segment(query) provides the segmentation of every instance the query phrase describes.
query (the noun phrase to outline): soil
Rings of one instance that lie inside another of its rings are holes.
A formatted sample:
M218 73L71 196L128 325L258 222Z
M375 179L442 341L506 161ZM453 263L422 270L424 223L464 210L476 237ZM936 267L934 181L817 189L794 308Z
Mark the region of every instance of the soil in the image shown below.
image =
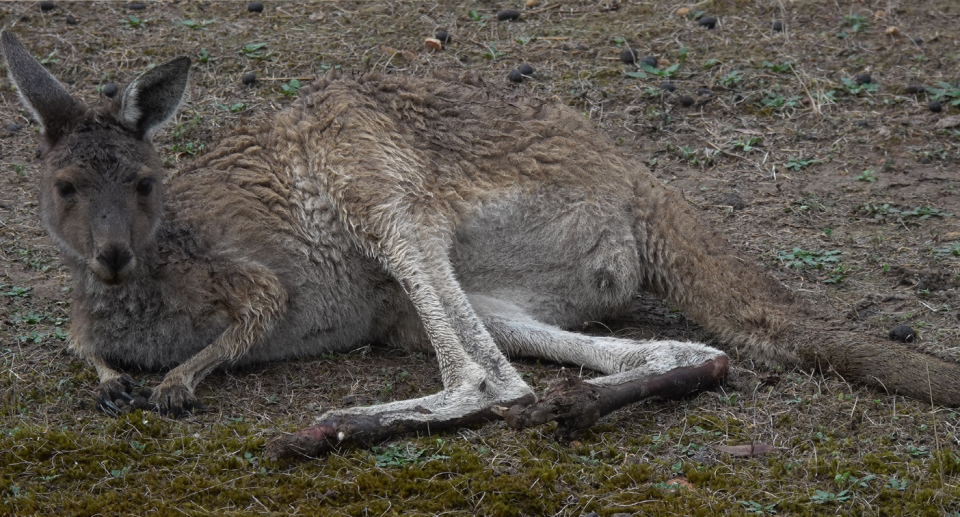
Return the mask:
M121 2L57 3L48 11L35 2L0 3L0 26L13 32L74 95L94 103L109 83L127 84L141 71L182 54L194 58L191 98L154 142L170 168L185 165L233 127L290 105L298 87L334 67L421 75L437 69L478 70L495 86L558 100L575 108L699 209L704 220L765 272L863 332L883 338L898 324L914 330L913 345L946 358L960 359L960 177L960 5L953 0L840 2L712 0L695 4L657 1L543 1L437 0L299 3L265 2L262 13L249 12L246 2L145 2L142 10ZM396 439L370 450L341 450L314 462L267 463L260 456L263 444L279 432L302 428L331 406L409 398L439 390L439 377L433 358L368 347L350 354L211 375L198 392L210 411L177 421L138 411L114 419L98 413L91 404L97 376L67 351L71 280L37 217L38 129L6 80L0 86L0 461L0 514L345 514L579 515L584 514L798 514L960 515L960 460L956 412L850 385L828 373L766 370L732 354L733 375L725 387L679 401L641 404L616 412L571 442L555 442L551 426L515 432L498 423L462 431ZM639 298L632 318L616 322L585 322L584 331L648 338L713 339L660 299ZM561 375L559 365L523 362L519 369L540 392ZM774 453L734 458L711 447L758 444ZM624 64L620 57L626 49L658 57L657 65ZM442 29L452 38L437 52L423 44ZM515 84L507 74L525 62L536 71ZM162 373L133 371L132 376L154 386ZM498 11L518 9L518 21L497 21ZM699 27L697 16L717 17L715 29ZM257 75L249 86L240 80L249 71Z

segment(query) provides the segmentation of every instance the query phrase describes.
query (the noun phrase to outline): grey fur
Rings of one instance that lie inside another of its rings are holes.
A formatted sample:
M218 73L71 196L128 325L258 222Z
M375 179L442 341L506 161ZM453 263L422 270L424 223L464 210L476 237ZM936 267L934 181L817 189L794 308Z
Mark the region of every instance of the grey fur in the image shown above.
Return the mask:
M186 85L186 60L182 57L141 76L126 91L120 105L47 118L47 123L73 131L53 140L45 156L41 195L43 218L76 278L72 348L96 367L102 381L97 398L105 406L129 392L129 381L113 366L173 367L151 397L160 410L177 412L197 406L193 389L212 368L344 351L374 341L437 352L444 392L419 399L327 413L327 419L376 416L383 422L452 422L488 407L530 400L532 393L503 355L539 357L591 367L611 375L594 384L611 385L723 358L722 352L696 343L646 342L585 336L562 330L624 310L637 291L650 291L666 297L742 353L770 364L811 366L828 362L849 378L923 397L930 380L941 403L960 404L957 366L906 349L874 344L862 336L833 331L823 316L740 259L694 217L685 203L637 164L624 157L580 115L558 104L531 99L503 99L474 76L419 78L383 75L330 76L305 89L293 108L225 138L218 148L167 179L147 136L173 112ZM35 73L13 72L12 77L34 107L64 102L59 91ZM7 33L2 37L10 68L27 71L19 44ZM153 181L148 195L139 187Z

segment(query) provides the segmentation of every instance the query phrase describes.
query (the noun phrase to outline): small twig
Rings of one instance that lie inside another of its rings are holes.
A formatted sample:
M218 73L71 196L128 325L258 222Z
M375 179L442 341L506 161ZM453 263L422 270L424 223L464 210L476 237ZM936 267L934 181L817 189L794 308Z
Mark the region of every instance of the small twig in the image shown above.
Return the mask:
M300 81L315 80L317 76L308 76L306 77L280 77L262 78L258 78L258 80L267 81L283 81L296 80Z
M555 4L539 9L526 12L526 14L537 14L562 7L561 6L560 2ZM540 38L543 39L548 39L546 38Z

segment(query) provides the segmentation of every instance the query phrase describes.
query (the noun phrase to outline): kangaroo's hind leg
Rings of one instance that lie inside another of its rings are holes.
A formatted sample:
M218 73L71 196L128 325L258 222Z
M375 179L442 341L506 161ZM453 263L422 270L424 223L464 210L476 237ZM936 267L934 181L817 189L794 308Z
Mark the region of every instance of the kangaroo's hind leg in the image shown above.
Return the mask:
M483 320L486 327L500 348L510 357L533 357L590 368L607 375L584 382L572 374L550 387L543 398L534 405L503 408L502 415L512 427L526 427L556 420L561 434L588 427L601 417L621 407L649 397L675 398L718 384L728 371L728 359L722 352L698 343L673 341L636 341L618 338L589 336L570 332L536 321L515 304L494 297L474 294L470 296L471 303Z

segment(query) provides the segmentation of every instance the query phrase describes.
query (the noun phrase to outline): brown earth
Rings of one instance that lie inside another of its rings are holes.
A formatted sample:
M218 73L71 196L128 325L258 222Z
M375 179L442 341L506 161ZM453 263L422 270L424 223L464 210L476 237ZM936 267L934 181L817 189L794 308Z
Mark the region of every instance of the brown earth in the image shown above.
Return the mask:
M263 14L250 13L245 2L146 2L143 11L125 3L60 3L43 13L38 2L0 3L0 26L12 31L76 95L94 103L108 82L128 83L141 70L182 54L194 57L191 99L155 143L172 168L188 162L232 127L294 101L292 78L305 83L332 67L420 74L436 69L480 70L496 86L552 98L573 106L694 204L719 233L795 292L829 308L865 333L881 336L900 323L916 331L916 345L947 358L960 358L960 195L960 108L960 5L953 1L710 1L699 3L606 1L508 2L442 0L430 2L266 2ZM212 375L199 392L212 411L177 421L137 412L114 420L99 414L89 404L97 377L65 350L71 280L37 219L37 130L6 81L0 93L0 514L197 514L566 514L794 514L960 515L958 414L804 371L774 372L734 358L734 379L723 389L679 402L645 403L615 414L571 444L553 441L550 426L516 433L498 424L436 436L401 438L370 451L344 451L315 462L261 465L259 447L279 430L296 430L332 406L406 398L439 390L439 377L432 358L367 347L353 354ZM711 338L659 299L638 299L635 319L584 325L592 332L706 340ZM559 366L527 362L519 366L539 390L557 378ZM779 447L772 452L738 459L711 446L753 444ZM655 74L619 60L627 47L660 59ZM423 46L438 28L454 38L438 53ZM510 83L506 74L526 62L536 71L521 84ZM701 11L720 20L715 30L700 28L694 16ZM497 22L496 13L507 7L522 11L518 22ZM239 79L251 70L259 79L249 87ZM155 384L159 373L130 372ZM874 82L859 86L854 77L865 72ZM940 114L927 109L934 98L944 105ZM668 78L676 92L658 88ZM912 92L913 84L935 89ZM682 108L683 94L695 103Z

